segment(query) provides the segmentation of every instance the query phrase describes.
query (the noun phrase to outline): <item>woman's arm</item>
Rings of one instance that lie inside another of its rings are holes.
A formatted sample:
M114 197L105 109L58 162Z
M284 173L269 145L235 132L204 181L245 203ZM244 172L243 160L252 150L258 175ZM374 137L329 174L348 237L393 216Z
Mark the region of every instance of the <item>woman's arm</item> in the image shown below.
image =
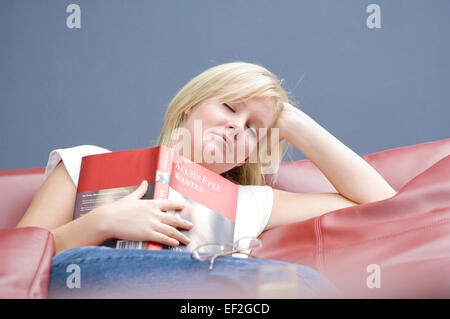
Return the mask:
M70 248L89 246L96 246L100 244L108 238L107 232L104 226L104 221L97 211L92 211L92 212L59 227L51 230L54 238L56 254Z
M307 115L287 102L283 111L280 116L276 126L279 130L280 140L285 139L292 144L315 164L329 180L339 193L294 193L273 189L273 205L270 217L264 230L291 223L306 220L339 209L389 198L396 194L395 190L383 179L381 175L362 158L342 143Z
M63 162L61 162L44 182L35 195L29 207L17 225L17 228L32 226L44 228L52 232L54 239L57 253L69 248L93 245L97 245L104 241L107 237L103 226L102 220L95 211L93 214L88 214L72 222L72 217L75 201L76 189L67 171Z
M316 165L332 184L339 193L339 194L356 203L361 204L390 198L396 194L395 190L387 183L379 173L362 158L327 131L306 114L288 103L285 103L285 106L276 125L279 129L280 139L285 139L293 145Z
M283 225L302 221L319 216L332 211L339 209L358 205L358 204L349 200L340 194L334 193L296 193L288 192L276 189L273 189L273 204L271 214L264 230L266 230Z
M108 238L117 238L140 241L152 241L176 247L180 242L188 245L189 239L176 228L190 229L192 226L189 222L177 217L161 212L163 211L184 209L183 205L167 200L141 200L147 190L148 183L144 183L133 192L120 200L97 208L73 221L72 216L75 203L76 189L63 163L61 162L44 182L37 192L26 212L16 227L34 226L48 229L53 235L57 253L70 248L98 245Z
M43 183L38 190L24 215L18 223L16 227L36 226L48 229L53 229L67 223L72 220L76 194L76 188L71 179L67 171L63 162L61 162Z

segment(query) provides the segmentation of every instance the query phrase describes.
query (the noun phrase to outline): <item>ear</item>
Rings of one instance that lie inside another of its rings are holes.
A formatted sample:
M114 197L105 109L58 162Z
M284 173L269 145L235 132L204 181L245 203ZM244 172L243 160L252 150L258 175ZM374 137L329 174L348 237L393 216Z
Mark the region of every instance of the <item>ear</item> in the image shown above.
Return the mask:
M190 116L191 113L191 109L187 109L189 110L185 110L184 113L186 116Z

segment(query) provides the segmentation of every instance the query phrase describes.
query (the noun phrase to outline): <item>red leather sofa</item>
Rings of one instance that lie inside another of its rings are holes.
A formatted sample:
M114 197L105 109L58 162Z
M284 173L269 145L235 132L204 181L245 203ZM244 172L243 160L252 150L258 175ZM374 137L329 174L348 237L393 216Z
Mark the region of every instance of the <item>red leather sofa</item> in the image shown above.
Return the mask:
M304 265L314 268L328 278L347 298L450 298L450 138L432 142L386 150L363 156L365 160L381 174L398 193L392 198L333 211L318 217L269 230L261 235L263 246L257 255L262 258L271 258ZM295 192L335 192L334 188L314 164L309 161L283 162L277 182L272 187ZM373 276L378 276L379 288L374 287Z
M398 192L393 198L333 211L316 218L283 226L264 232L260 237L264 246L256 252L258 257L276 259L309 266L323 274L341 291L344 298L450 298L450 139L391 149L363 156L390 184ZM54 253L54 243L51 233L44 229L32 227L18 229L14 228L25 211L43 180L44 168L0 171L0 298L46 298L51 262ZM268 184L276 188L294 192L336 192L334 188L316 166L308 160L281 163L277 183L271 183L268 175Z

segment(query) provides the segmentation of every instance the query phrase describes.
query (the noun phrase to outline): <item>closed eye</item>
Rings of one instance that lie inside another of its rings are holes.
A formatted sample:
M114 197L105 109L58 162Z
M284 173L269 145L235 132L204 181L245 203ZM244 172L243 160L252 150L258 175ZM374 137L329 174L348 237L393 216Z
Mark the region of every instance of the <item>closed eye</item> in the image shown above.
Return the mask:
M224 105L234 113L236 111L228 105L229 104L223 103L223 105Z
M249 128L254 136L257 136L256 131L256 130L252 128L248 125L247 124L247 128ZM225 106L234 113L236 112L235 110L226 103L223 103L224 107Z

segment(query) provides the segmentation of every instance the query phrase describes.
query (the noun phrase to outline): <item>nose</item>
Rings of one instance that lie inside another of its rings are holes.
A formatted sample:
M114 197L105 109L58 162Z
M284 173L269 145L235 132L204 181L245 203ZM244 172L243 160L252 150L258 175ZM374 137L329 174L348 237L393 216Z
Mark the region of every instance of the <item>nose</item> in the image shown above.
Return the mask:
M230 131L229 135L230 134L232 134L233 138L236 138L240 133L244 131L244 125L242 124L242 120L238 119L236 119L233 121L228 123L226 127L227 127L227 131Z

